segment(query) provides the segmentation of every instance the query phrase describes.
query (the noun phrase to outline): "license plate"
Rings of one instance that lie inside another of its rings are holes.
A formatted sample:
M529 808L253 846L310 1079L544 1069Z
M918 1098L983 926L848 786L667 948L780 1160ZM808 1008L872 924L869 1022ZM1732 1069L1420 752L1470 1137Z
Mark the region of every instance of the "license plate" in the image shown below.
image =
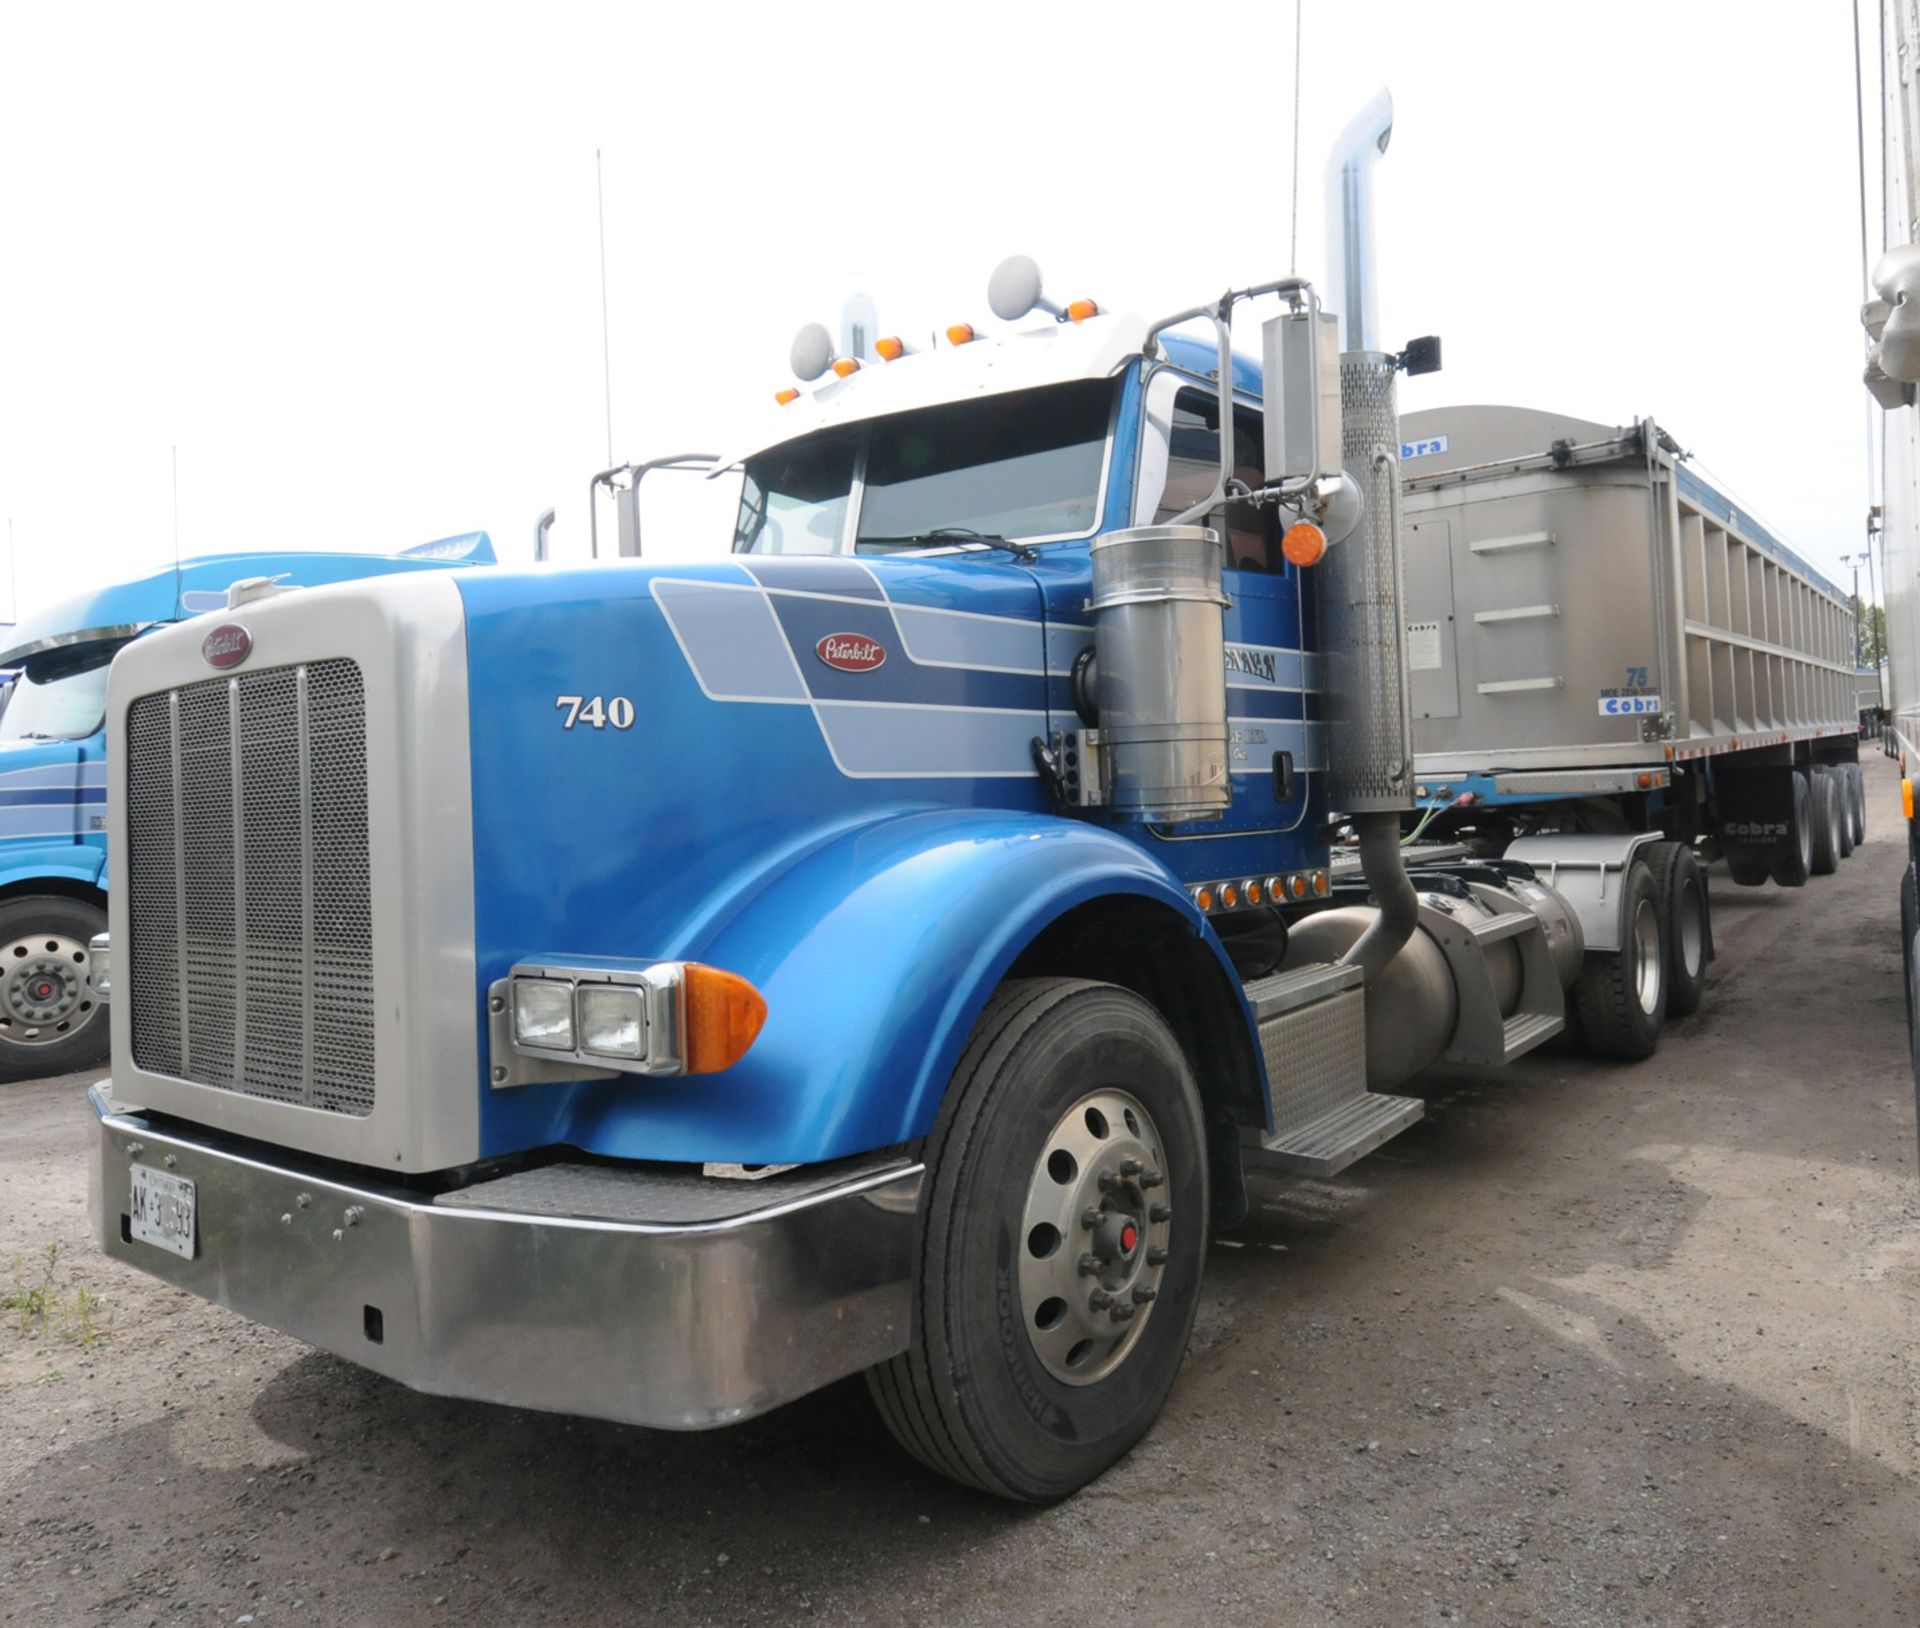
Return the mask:
M132 1238L149 1243L187 1259L193 1259L196 1251L196 1193L194 1181L140 1165L131 1166L130 1230Z

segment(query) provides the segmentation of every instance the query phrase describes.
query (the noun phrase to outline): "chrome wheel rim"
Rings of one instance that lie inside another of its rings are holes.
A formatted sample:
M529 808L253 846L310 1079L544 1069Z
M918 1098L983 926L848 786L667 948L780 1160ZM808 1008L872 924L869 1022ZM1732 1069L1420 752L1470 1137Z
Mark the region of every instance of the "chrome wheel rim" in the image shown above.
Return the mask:
M17 939L0 948L0 1039L17 1045L44 1046L65 1041L88 1025L99 1009L91 990L87 946L63 934L46 932Z
M1702 969L1704 949L1704 929L1700 890L1697 884L1689 881L1676 900L1675 925L1678 941L1680 967L1689 979L1696 978Z
M1631 940L1635 958L1634 976L1636 997L1643 1012L1650 1016L1658 1007L1662 983L1662 975L1657 911L1652 900L1642 899L1635 912Z
M1173 1214L1165 1192L1165 1148L1152 1118L1136 1097L1115 1088L1089 1092L1062 1115L1044 1142L1029 1183L1019 1242L1019 1288L1023 1322L1036 1357L1054 1378L1071 1385L1087 1385L1106 1377L1125 1361L1151 1317L1162 1286Z

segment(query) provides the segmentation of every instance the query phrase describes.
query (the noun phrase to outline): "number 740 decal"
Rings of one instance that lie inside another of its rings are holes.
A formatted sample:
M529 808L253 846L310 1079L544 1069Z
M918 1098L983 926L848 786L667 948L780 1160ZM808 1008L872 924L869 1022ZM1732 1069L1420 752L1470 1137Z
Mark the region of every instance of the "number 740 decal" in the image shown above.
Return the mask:
M635 721L635 710L631 700L623 695L606 698L599 696L562 695L555 698L555 707L566 712L562 727L570 732L578 725L587 725L598 731L609 726L617 730L628 730Z

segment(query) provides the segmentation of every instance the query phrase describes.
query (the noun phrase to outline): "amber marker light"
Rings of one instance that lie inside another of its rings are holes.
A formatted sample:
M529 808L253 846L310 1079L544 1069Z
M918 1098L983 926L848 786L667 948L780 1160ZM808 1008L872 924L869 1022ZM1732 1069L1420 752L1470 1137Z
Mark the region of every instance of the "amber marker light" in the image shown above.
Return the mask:
M949 344L957 347L971 342L977 337L971 324L959 323L946 328L945 333Z
M1327 545L1326 535L1320 527L1309 521L1300 521L1289 527L1282 538L1282 553L1286 560L1296 567L1305 568L1315 565L1323 558Z
M1643 790L1650 789L1654 780L1650 773L1643 772L1636 775L1636 784L1638 788Z
M797 388L787 387L776 391L775 397L776 403L783 406L789 404L798 399L800 392Z
M1330 882L1326 873L1322 872L1315 874L1313 881L1314 892L1320 896L1326 896L1330 890Z
M764 1024L768 1008L763 997L753 985L741 976L697 963L688 963L684 970L684 1041L685 1073L692 1074L716 1073L733 1065L749 1050Z
M836 376L844 379L849 377L860 369L860 362L855 358L848 357L835 360L832 365L832 369Z
M1088 299L1076 299L1066 306L1066 315L1069 320L1077 324L1099 314L1100 309L1095 301Z
M1911 779L1902 779L1902 803L1904 816L1910 821L1914 818L1914 799L1913 784Z
M884 360L890 362L898 359L905 354L905 345L899 337L889 336L878 339L875 344L875 351Z
M1221 904L1226 908L1234 908L1239 902L1240 897L1238 888L1232 882L1222 885L1220 896Z
M1210 889L1203 887L1195 890L1194 895L1195 902L1202 911L1210 911L1214 903L1214 896Z
M1245 895L1247 902L1251 905L1259 904L1263 896L1263 892L1260 882L1253 880L1246 882Z

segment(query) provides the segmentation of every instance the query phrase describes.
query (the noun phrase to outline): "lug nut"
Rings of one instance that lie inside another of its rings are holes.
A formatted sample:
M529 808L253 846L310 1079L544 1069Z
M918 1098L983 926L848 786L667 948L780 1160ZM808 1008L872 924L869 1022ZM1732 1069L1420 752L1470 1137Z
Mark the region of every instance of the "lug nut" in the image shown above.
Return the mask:
M1132 1319L1136 1313L1137 1308L1130 1304L1114 1305L1109 1314L1112 1321L1116 1323L1123 1323Z
M1161 1203L1155 1203L1149 1207L1149 1220L1156 1224L1168 1222L1172 1217L1172 1212L1169 1206Z
M1156 1267L1165 1265L1168 1259L1168 1252L1165 1248L1157 1247L1149 1248L1145 1257L1147 1265Z
M1097 1183L1099 1188L1102 1192L1111 1192L1120 1185L1120 1179L1112 1170L1104 1169L1098 1173Z
M1088 1303L1089 1309L1096 1312L1108 1308L1113 1304L1114 1298L1109 1292L1103 1289L1096 1288L1088 1297Z
M1163 1184L1165 1178L1162 1172L1156 1168L1143 1171L1139 1177L1139 1185L1143 1190L1157 1187Z
M1157 1297L1157 1289L1149 1286L1137 1286L1132 1289L1131 1294L1132 1301L1138 1305L1144 1305L1153 1302Z
M1145 1167L1142 1161L1136 1158L1129 1157L1122 1160L1119 1166L1120 1175L1127 1177L1131 1177L1139 1175Z
M1079 1273L1084 1276L1094 1276L1105 1270L1108 1264L1107 1260L1091 1252L1086 1252L1080 1256L1078 1264Z
M1102 1216L1102 1211L1091 1206L1084 1209L1079 1216L1080 1224L1084 1229L1091 1230L1098 1226Z

